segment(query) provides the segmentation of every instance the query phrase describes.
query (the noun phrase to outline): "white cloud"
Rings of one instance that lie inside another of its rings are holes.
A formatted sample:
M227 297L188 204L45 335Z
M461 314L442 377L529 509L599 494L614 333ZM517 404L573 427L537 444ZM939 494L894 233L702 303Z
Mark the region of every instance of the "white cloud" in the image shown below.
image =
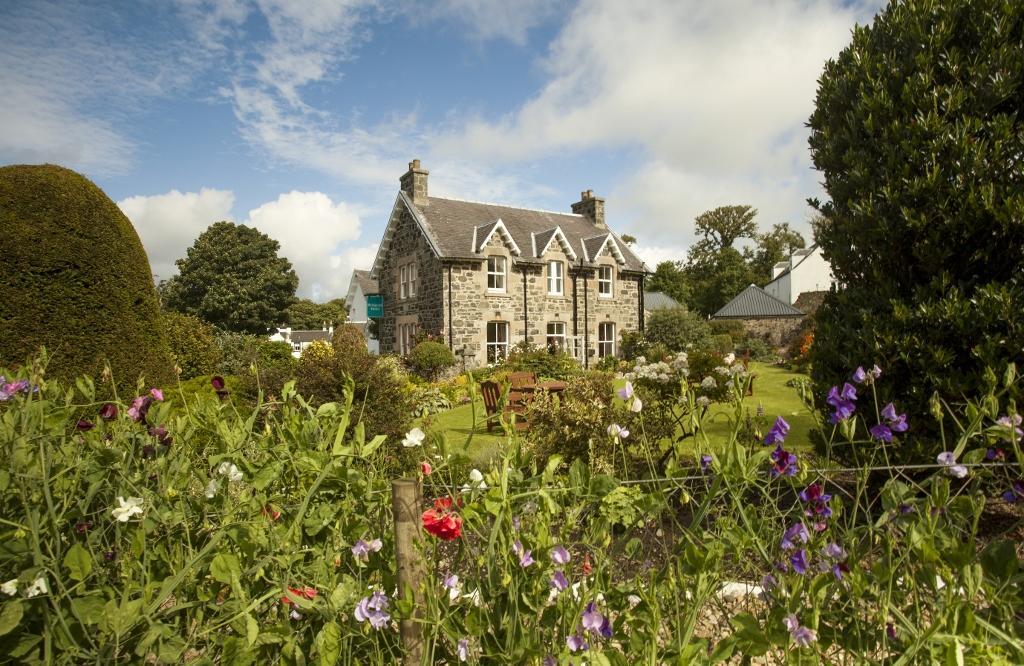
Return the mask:
M597 0L581 3L569 17L545 60L548 80L539 92L513 112L497 119L455 118L452 130L435 138L434 148L446 154L515 162L593 149L640 149L643 159L635 174L620 186L620 193L647 242L692 241L692 218L719 203L748 203L763 210L762 224L786 220L800 223L806 216L805 198L818 192L807 151L804 123L812 110L817 80L825 61L848 43L854 21L868 19L880 2L867 0L855 6L835 0L733 0L710 3L699 0Z
M165 194L150 196L132 196L116 203L132 222L141 239L150 261L151 269L158 279L165 279L177 273L176 260L185 256L187 250L199 235L215 222L223 220L232 220L231 212L235 197L232 191L203 188L198 193L173 190Z
M469 29L472 36L481 41L500 38L519 44L524 43L530 30L550 19L567 5L563 0L519 0L512 2L505 0L437 0L429 3L407 2L402 11L413 21L424 19L439 19L452 20Z
M662 246L637 244L631 247L632 251L646 264L651 271L655 270L658 264L665 261L684 261L687 253L685 247L677 246Z
M343 243L358 239L360 235L360 220L358 214L344 202L334 203L324 193L292 191L281 195L276 199L250 211L245 224L255 227L281 243L280 254L290 260L300 278L299 292L301 296L319 299L343 295L353 267L364 268L369 266L353 266L352 262L362 260L361 252L352 248L338 248Z

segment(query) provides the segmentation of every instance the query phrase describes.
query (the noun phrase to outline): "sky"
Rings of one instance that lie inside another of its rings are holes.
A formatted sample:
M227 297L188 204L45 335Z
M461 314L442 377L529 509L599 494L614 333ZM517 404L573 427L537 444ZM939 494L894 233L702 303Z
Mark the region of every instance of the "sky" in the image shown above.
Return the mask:
M77 170L96 182L122 209L139 232L157 279L169 278L195 238L213 222L226 219L256 227L275 239L300 276L299 295L321 301L345 294L353 268L370 268L408 161L418 157L429 171L429 194L567 212L585 189L604 197L611 229L637 237L637 252L652 268L661 260L685 258L697 214L721 205L746 204L756 207L761 228L784 221L810 237L808 197L825 197L809 157L806 124L824 63L848 45L853 26L871 21L882 0L430 0L138 0L126 2L23 0L0 4L0 164L53 162Z

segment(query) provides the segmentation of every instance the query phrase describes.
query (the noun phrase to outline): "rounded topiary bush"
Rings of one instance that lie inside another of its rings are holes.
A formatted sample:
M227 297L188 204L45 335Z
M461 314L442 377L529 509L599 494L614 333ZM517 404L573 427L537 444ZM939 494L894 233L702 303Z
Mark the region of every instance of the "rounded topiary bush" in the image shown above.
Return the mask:
M409 365L417 375L428 381L433 381L443 371L455 365L455 357L451 350L443 343L428 340L419 343L410 351L407 361Z
M148 259L131 222L105 193L79 173L54 165L18 165L0 168L0 256L5 264L4 277L0 282L0 366L18 365L45 346L50 354L48 375L70 379L81 374L99 376L108 361L119 384L131 387L142 375L151 386L167 383L173 378L173 362L163 329Z

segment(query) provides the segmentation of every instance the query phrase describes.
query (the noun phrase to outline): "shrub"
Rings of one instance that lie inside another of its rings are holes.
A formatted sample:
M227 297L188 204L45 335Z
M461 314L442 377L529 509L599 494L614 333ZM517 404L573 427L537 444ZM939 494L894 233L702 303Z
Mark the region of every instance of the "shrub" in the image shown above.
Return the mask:
M623 359L629 361L633 360L640 356L647 356L650 344L645 333L640 331L623 331L621 335L619 349Z
M421 417L428 416L452 409L452 401L439 387L433 386L418 386L412 391L411 400L413 405L414 415Z
M656 311L652 314L647 322L646 331L646 338L651 343L660 343L665 345L670 351L675 352L686 350L691 345L698 348L707 345L711 334L711 328L707 321L700 315L683 308L674 308Z
M440 373L455 365L455 356L445 344L434 341L426 340L417 344L408 355L407 362L414 371L427 381L434 381Z
M520 371L534 372L539 378L564 380L577 375L580 371L580 365L571 355L562 351L551 351L545 348L539 348L529 344L519 343L513 347L508 357L499 369L507 372Z
M215 335L215 343L220 355L218 373L224 375L248 375L253 364L262 370L280 367L291 368L294 364L291 348L287 343L280 341L272 341L263 337L241 333L218 331Z
M4 280L0 281L0 364L20 364L46 346L49 354L48 372L55 378L70 379L82 374L98 379L108 362L119 385L133 388L141 375L150 383L168 383L173 376L173 363L164 332L148 260L134 228L117 206L93 183L76 172L54 165L0 167L0 254L6 267Z
M869 25L854 29L852 43L827 65L819 81L815 112L809 118L811 154L830 200L818 206L824 218L816 236L842 290L830 293L816 315L817 325L811 356L817 395L847 378L850 368L877 363L887 369L889 395L903 404L919 425L912 434L922 453L932 459L939 432L927 416L932 393L954 402L985 390L985 369L1007 361L1024 362L1024 253L1024 178L1020 178L1024 139L1024 78L1005 74L1024 70L1024 49L1020 48L1024 3L1001 0L973 0L959 3L893 2ZM914 454L909 446L897 453L899 460Z
M530 444L533 453L543 461L555 454L561 455L568 462L578 459L595 464L612 465L611 457L605 454L608 439L607 426L615 420L614 389L614 374L592 369L568 380L566 390L557 397L550 395L541 395L531 403L527 413L527 419L530 424Z
M202 375L208 375L218 370L221 358L219 349L216 343L216 329L196 317L172 311L165 311L161 313L168 341L174 361L181 372L181 378L185 380Z

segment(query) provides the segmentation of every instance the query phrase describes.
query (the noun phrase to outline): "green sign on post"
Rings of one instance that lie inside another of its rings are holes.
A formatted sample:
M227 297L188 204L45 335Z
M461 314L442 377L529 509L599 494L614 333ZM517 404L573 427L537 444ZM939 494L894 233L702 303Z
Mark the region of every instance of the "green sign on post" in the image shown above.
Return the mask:
M383 316L383 295L370 295L366 297L367 301L367 316L370 318L379 318Z

